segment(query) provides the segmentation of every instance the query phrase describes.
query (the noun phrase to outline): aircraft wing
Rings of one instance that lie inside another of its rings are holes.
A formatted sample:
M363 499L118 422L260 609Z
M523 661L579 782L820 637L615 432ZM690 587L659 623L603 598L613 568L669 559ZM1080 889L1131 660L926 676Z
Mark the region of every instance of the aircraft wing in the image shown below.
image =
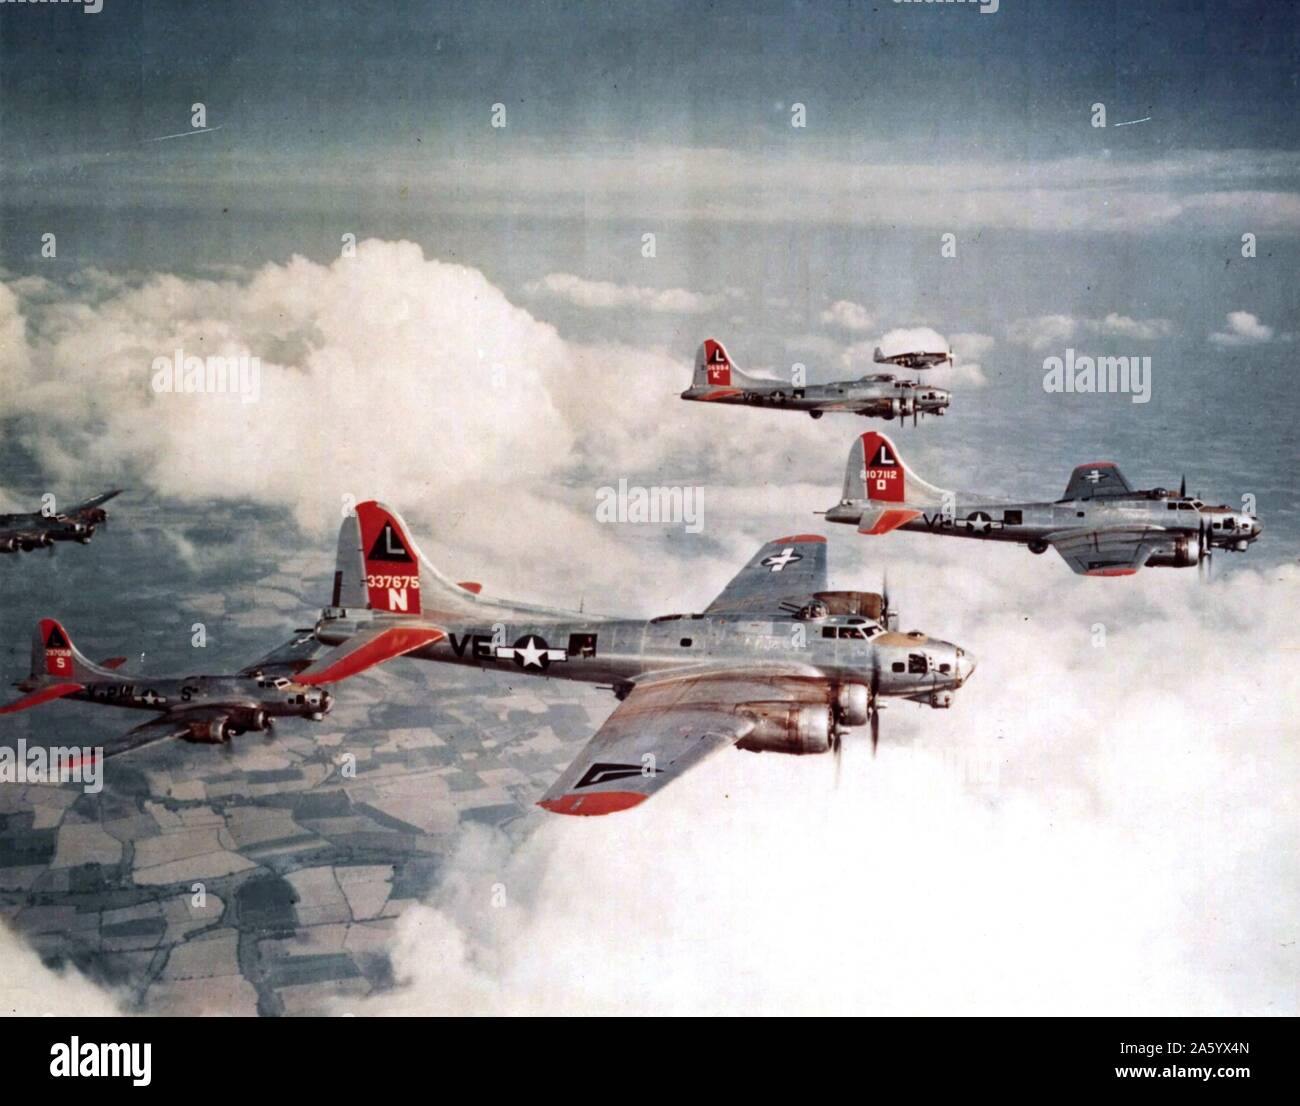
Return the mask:
M1131 486L1115 464L1107 460L1080 465L1075 468L1067 485L1064 500L1087 499L1130 494L1132 490Z
M798 534L769 541L755 554L705 610L705 614L734 614L758 617L769 615L789 616L792 601L827 589L827 545L824 536L813 534Z
M1111 576L1130 575L1136 573L1156 550L1169 539L1168 531L1153 527L1115 527L1086 531L1067 531L1057 535L1048 535L1047 539L1075 573L1096 576Z
M775 670L767 674L749 668L692 671L637 684L537 804L552 812L573 815L602 815L624 810L643 802L715 752L733 745L755 729L756 720L741 711L746 704L796 704L814 699L824 691L824 685L793 669Z
M191 723L209 721L226 716L228 712L219 705L200 705L190 708L175 709L152 719L117 737L103 743L103 757L106 759L169 740L183 737L190 732Z
M243 676L263 675L292 677L309 667L311 663L324 648L314 635L313 629L298 630L294 637L277 647L265 656L241 669L237 674Z
M115 489L100 494L67 510L65 513L72 516L99 506L120 494L122 489Z

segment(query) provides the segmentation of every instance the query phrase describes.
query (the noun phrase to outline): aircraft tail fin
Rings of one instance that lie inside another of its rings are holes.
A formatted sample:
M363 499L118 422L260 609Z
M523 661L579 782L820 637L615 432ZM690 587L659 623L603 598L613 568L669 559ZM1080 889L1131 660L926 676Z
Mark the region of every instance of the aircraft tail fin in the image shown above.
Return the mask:
M735 366L722 343L712 338L706 338L697 350L693 380L693 387L702 388L725 388L738 387L752 379Z
M455 584L436 570L411 539L408 527L399 514L376 500L358 504L353 515L345 518L340 528L331 607L365 609L393 615L420 616L428 607L440 611L463 611L473 609L478 601L471 590Z
M951 500L951 493L926 482L916 475L902 459L894 443L885 435L875 431L860 434L851 448L846 468L842 499L849 502L864 501L898 508L941 507Z
M76 648L67 632L58 621L47 617L37 624L32 638L31 675L33 680L83 681L121 678L110 669L91 661Z

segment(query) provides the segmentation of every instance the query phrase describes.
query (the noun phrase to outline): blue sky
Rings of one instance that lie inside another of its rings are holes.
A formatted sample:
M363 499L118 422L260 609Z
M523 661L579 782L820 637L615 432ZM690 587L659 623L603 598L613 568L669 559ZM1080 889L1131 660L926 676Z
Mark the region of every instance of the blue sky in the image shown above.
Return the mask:
M702 610L762 540L820 527L864 420L679 403L700 340L718 336L742 368L839 380L870 370L872 347L894 328L935 328L957 351L949 415L891 433L916 471L938 485L1021 498L1058 497L1075 463L1114 458L1137 486L1179 485L1219 502L1256 495L1265 535L1246 555L1219 555L1211 588L1189 570L1150 569L1124 581L1076 578L1054 554L910 534L830 533L832 587L876 588L885 572L905 623L971 647L981 668L952 712L895 704L879 754L850 750L838 799L818 758L722 758L644 820L553 819L513 857L471 834L441 870L449 894L509 878L518 927L442 899L477 964L504 966L504 1006L522 1010L542 947L561 995L682 993L688 1008L750 1011L842 1006L872 1012L1275 1013L1295 1010L1295 697L1297 336L1300 332L1300 152L1296 6L1277 2L1002 0L995 14L969 4L819 3L104 3L103 12L0 3L0 509L126 487L95 543L0 563L0 678L24 675L32 620L58 615L92 656L131 653L131 670L150 674L238 666L313 617L328 595L339 510L371 496L399 508L435 564L498 595L627 615ZM1152 358L1152 398L1045 393L1044 361L1067 351ZM596 494L620 482L702 488L704 531L599 523ZM261 398L152 392L151 365L178 350L259 358ZM420 936L405 943L418 1009L446 1001L458 965ZM445 685L405 660L343 689L352 704L383 699L396 679L432 703ZM121 723L53 709L8 732L83 738ZM788 936L810 917L830 919L835 939L792 951ZM497 682L502 693L561 701L562 688ZM208 132L153 142L188 129L192 103L206 104ZM975 756L997 770L983 783L950 771ZM603 979L591 976L592 932L606 934ZM497 746L474 770L509 763L512 736ZM151 775L129 801L167 792ZM196 657L193 623L212 635Z
M706 333L724 338L741 364L776 373L802 362L816 380L864 370L862 351L886 329L920 325L975 338L985 383L959 390L950 418L921 435L915 448L925 466L1010 495L1053 494L1079 453L1117 455L1140 483L1165 482L1189 468L1209 495L1257 494L1276 534L1300 536L1287 465L1296 404L1291 368L1300 317L1300 150L1295 119L1298 26L1288 6L1264 3L1001 3L996 14L957 4L315 4L167 5L108 0L96 16L68 8L0 6L0 266L15 278L38 278L82 298L105 294L94 272L137 286L157 276L235 282L299 256L323 265L338 257L341 235L418 243L426 258L479 270L509 299L577 345L622 344L628 374L654 373L667 403ZM1154 398L1045 396L1041 361L1070 345L1086 352L1153 356ZM800 478L838 480L842 434L793 443ZM594 306L544 289L552 273L622 289L618 303ZM871 333L852 333L825 321L835 301L858 303L872 319ZM658 289L693 296L691 311L646 310L644 297ZM189 129L191 103L204 102L212 132L151 142ZM1034 338L1061 317L1071 321L1053 345ZM58 260L40 258L43 233L58 234ZM681 368L646 367L636 351L651 351ZM1248 335L1228 332L1230 315L1256 320ZM1257 235L1257 257L1242 258L1241 234ZM1105 103L1109 127L1092 127L1092 104ZM683 462L673 453L644 461L649 470ZM941 257L941 235L955 235L957 257ZM507 126L489 125L494 103L506 105ZM23 314L29 335L43 325L34 306ZM807 126L790 126L793 104L805 105ZM697 474L723 484L735 476L724 469Z

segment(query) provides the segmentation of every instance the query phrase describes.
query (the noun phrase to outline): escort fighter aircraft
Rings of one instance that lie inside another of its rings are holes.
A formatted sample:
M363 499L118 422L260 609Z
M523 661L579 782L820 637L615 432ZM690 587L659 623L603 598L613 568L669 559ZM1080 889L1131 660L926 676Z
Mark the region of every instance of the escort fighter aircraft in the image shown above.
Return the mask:
M895 445L881 433L862 433L850 451L841 502L824 513L828 521L855 525L861 534L880 535L896 529L1027 545L1035 555L1053 547L1077 574L1106 577L1132 575L1142 567L1199 567L1207 574L1214 549L1244 552L1263 532L1259 519L1226 506L1212 506L1186 494L1185 479L1177 494L1165 488L1134 491L1113 461L1092 462L1076 466L1062 499L1052 502L998 502L981 496L961 497L920 480L902 459Z
M53 549L55 542L74 541L88 545L98 526L105 524L108 516L102 504L121 493L119 489L103 493L65 512L47 515L40 511L16 514L0 514L0 553L26 552L39 548Z
M434 568L413 543L401 518L379 502L361 503L341 527L332 600L315 628L321 643L338 646L296 677L302 681L327 684L398 656L606 685L621 702L538 805L554 813L601 816L637 805L721 748L795 754L839 754L845 732L869 724L873 749L878 741L880 701L893 697L945 709L976 666L973 656L961 647L919 632L899 633L897 615L883 594L828 590L825 538L811 533L781 537L764 545L702 613L666 615L646 621L595 616L489 598L476 583L453 583Z
M197 743L228 745L232 737L250 731L270 731L274 717L295 716L321 721L333 705L329 691L294 680L295 675L308 667L320 647L311 630L302 631L293 639L233 676L200 675L177 678L122 676L115 671L126 659L119 657L95 664L78 651L62 626L51 618L39 622L33 639L31 676L15 685L27 695L0 708L0 715L21 711L61 698L151 712L159 715L104 746L105 758L175 738Z
M868 374L858 380L818 385L795 386L779 380L750 377L734 366L721 342L709 338L698 349L692 386L681 394L681 399L726 404L740 404L808 412L816 420L828 411L845 412L889 420L911 416L914 424L925 414L943 415L951 400L949 391L910 380L901 380L889 373ZM877 347L874 360L911 369L925 369L951 359L949 351L936 352L910 351L886 357Z

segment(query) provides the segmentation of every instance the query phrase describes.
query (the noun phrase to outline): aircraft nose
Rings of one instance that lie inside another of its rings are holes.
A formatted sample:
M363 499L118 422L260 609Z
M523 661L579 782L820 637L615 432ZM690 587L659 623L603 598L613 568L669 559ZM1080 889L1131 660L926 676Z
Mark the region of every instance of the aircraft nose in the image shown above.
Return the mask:
M963 685L965 681L969 679L976 667L977 663L977 658L968 651L964 651L957 657L956 666L959 682Z

